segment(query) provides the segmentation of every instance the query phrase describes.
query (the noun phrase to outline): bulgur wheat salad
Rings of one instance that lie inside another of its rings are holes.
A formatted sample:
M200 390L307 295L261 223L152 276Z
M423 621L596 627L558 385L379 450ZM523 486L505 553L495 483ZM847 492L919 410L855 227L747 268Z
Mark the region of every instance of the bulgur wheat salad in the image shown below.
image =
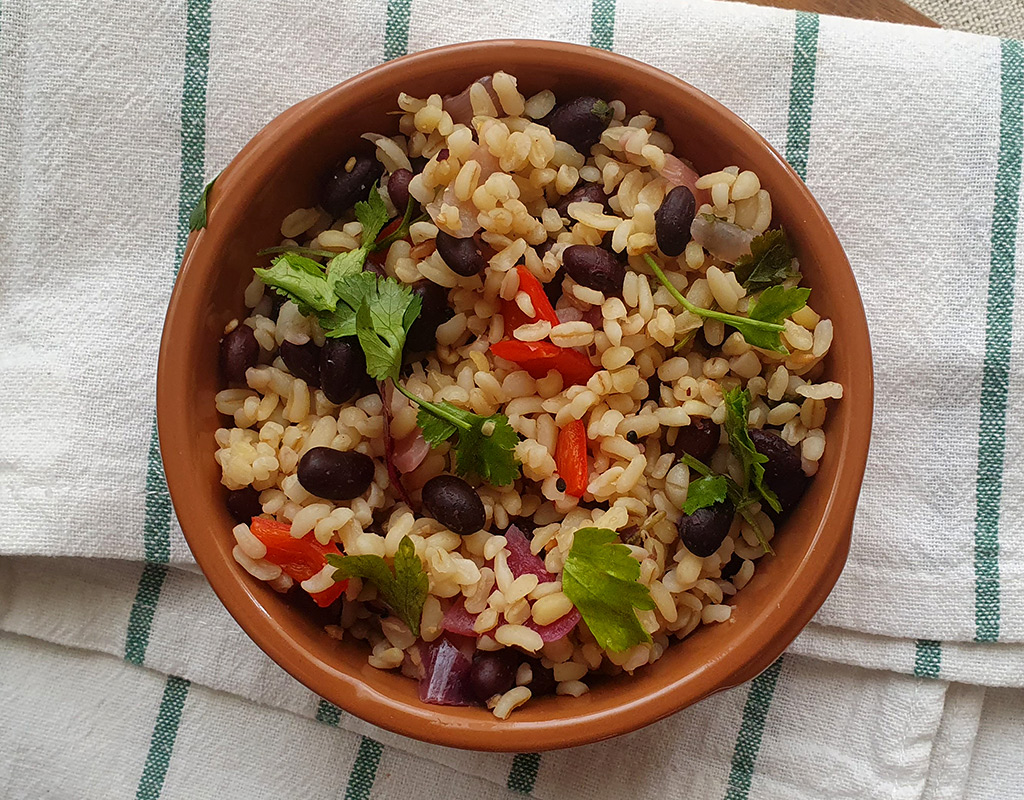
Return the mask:
M700 176L650 114L594 97L557 98L547 89L526 99L512 76L499 71L450 98L397 96L398 134L365 133L366 149L343 158L318 187L319 204L284 217L280 245L263 252L244 298L250 315L227 325L220 349L226 387L215 396L218 411L233 420L215 434L240 566L276 590L309 597L329 615L328 635L367 642L370 665L416 679L427 703L486 706L502 719L536 695L582 695L597 676L635 671L703 624L730 624L730 598L748 584L786 514L796 505L824 455L827 400L841 398L843 387L824 378L834 327L811 308L787 234L772 224L771 196L756 174L735 164ZM195 228L207 224L204 202L192 217Z

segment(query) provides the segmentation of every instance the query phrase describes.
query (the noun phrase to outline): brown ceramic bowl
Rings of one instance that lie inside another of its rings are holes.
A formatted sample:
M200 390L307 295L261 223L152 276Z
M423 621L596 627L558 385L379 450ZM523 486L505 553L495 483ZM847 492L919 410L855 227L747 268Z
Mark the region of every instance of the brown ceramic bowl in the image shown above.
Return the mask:
M872 409L872 368L868 332L857 285L836 235L811 193L781 157L755 132L727 109L687 84L652 67L617 55L575 45L530 41L487 41L440 48L388 62L287 110L253 138L224 171L210 194L208 228L191 235L166 319L159 362L158 415L161 449L173 502L190 548L218 596L242 627L270 657L316 693L365 720L407 736L442 745L494 751L534 751L583 744L637 729L715 693L754 678L780 655L821 605L843 568L868 449ZM630 111L644 109L662 119L680 154L692 160L701 173L734 163L755 170L774 198L774 224L784 224L797 250L817 311L835 321L835 339L829 359L829 377L845 385L845 399L830 405L827 454L803 501L773 541L778 555L762 560L753 579L734 599L733 622L703 627L636 674L598 682L584 697L540 697L501 722L485 709L432 706L419 702L415 681L368 666L363 647L329 638L310 613L246 574L232 559L232 526L214 458L214 430L222 424L212 400L220 387L217 343L228 320L243 315L242 293L251 277L255 251L278 243L280 220L294 208L313 205L318 177L358 143L361 132L395 130L396 94L457 93L476 78L500 69L516 74L525 95L550 87L560 99L581 93L625 100Z

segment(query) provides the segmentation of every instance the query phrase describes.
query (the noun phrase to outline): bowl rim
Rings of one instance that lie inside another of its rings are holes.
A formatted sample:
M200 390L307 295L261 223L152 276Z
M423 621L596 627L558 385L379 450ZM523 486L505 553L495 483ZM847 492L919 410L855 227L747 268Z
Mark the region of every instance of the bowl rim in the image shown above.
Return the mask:
M498 39L439 46L381 64L284 110L253 137L222 172L208 196L208 211L212 216L227 195L252 190L259 164L274 149L291 147L317 127L315 109L341 102L346 94L368 81L377 82L385 75L389 86L398 86L404 71L443 56L454 59L487 46L527 48L541 56L567 52L576 58L603 61L637 73L637 79L671 84L673 90L711 109L718 120L752 142L789 175L803 204L801 211L811 225L820 227L834 254L834 268L850 278L845 288L855 302L843 336L864 340L866 361L858 366L860 403L848 406L841 460L816 532L803 559L784 588L799 597L789 614L777 620L781 606L764 608L741 637L704 668L668 683L642 698L609 709L541 721L519 722L481 715L479 724L445 718L444 708L422 704L420 709L369 688L357 677L322 662L300 647L255 597L237 567L196 545L203 518L201 507L185 501L190 463L185 450L174 443L175 434L188 428L188 408L181 380L188 375L171 367L178 332L192 302L188 288L204 241L212 235L206 228L190 234L166 315L159 353L157 389L157 418L160 448L171 498L190 549L219 599L250 638L281 667L314 692L364 720L394 732L427 742L466 749L513 752L547 750L584 744L635 730L712 694L754 678L774 662L818 610L837 580L848 554L854 514L867 459L873 403L873 371L866 317L850 264L830 223L802 180L766 140L725 106L682 80L655 67L618 54L574 44L528 39ZM860 447L848 434L853 425L867 432ZM750 655L737 659L734 654L745 649Z

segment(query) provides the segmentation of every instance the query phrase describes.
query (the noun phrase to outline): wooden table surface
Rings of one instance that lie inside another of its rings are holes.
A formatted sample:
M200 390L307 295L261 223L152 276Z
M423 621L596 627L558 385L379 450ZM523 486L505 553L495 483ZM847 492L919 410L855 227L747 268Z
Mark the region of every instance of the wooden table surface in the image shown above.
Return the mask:
M934 27L940 27L934 21L899 0L742 0L756 5L769 6L856 18Z

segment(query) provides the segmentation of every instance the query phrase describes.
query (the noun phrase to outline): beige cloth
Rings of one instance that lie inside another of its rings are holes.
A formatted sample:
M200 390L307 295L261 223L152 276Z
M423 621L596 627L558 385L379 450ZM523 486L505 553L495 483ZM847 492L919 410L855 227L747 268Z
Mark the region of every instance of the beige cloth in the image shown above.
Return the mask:
M944 27L976 33L1003 37L1024 38L1024 3L1020 0L903 0Z

